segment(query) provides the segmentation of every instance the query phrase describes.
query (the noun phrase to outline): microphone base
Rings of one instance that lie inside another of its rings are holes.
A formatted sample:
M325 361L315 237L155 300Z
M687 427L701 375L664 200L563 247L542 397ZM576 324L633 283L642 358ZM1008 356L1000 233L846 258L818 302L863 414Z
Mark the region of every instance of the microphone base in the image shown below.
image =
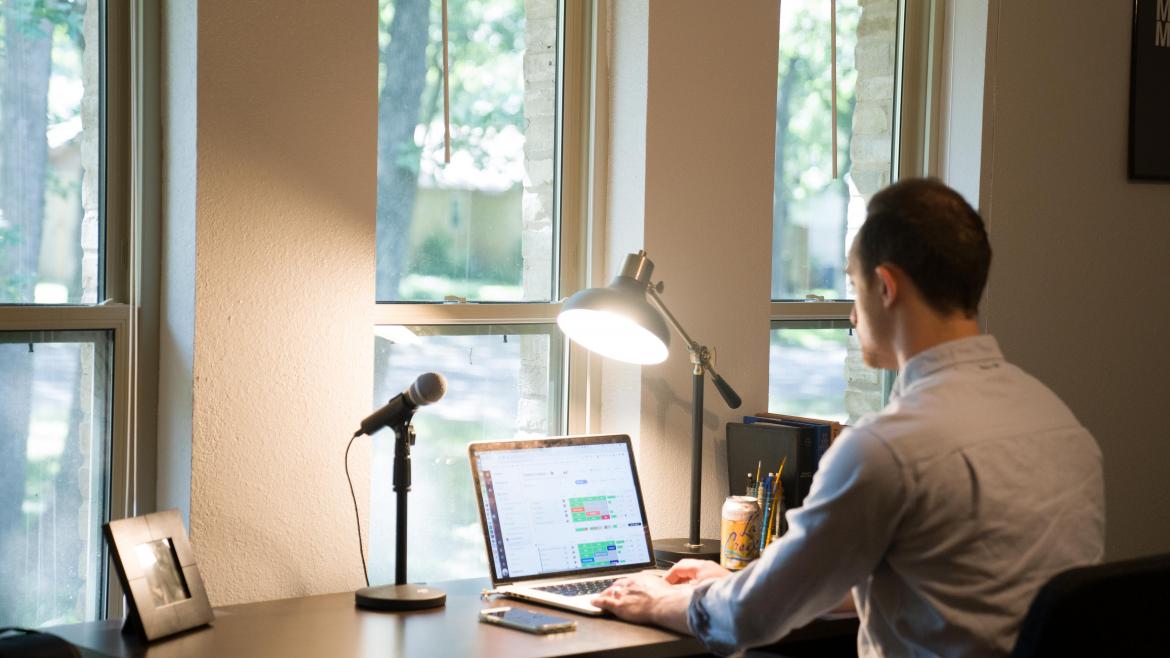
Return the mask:
M446 601L446 594L443 590L425 585L406 584L402 585L387 585L363 588L355 592L355 605L360 608L389 611L402 611L428 609L444 606Z

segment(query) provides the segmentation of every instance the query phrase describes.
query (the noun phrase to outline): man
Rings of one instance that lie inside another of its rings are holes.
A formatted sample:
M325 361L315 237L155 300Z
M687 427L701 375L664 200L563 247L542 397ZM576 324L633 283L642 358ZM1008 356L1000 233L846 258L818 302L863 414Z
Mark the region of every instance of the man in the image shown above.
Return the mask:
M1039 587L1057 572L1102 559L1104 524L1101 454L1093 439L1058 398L1041 383L1005 361L994 338L979 335L976 314L991 263L990 247L981 218L958 194L935 180L902 181L876 194L849 255L847 273L857 294L852 316L867 365L900 372L889 405L842 434L824 456L803 507L788 512L789 531L748 568L733 574L710 562L683 560L662 579L642 576L621 580L595 600L595 604L627 620L655 624L697 636L711 651L724 654L771 643L837 605L850 590L860 619L859 656L1006 656L1011 650L1025 612Z

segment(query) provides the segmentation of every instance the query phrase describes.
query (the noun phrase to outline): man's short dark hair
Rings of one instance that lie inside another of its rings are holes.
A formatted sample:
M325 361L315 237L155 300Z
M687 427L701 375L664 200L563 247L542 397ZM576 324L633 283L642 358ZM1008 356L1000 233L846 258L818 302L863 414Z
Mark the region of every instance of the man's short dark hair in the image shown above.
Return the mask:
M909 179L890 186L877 193L868 204L867 217L856 238L856 255L864 275L870 281L877 266L891 263L906 273L920 291L929 306L940 313L962 312L968 317L974 317L988 276L991 258L991 250L983 221L976 211L955 191L935 179Z

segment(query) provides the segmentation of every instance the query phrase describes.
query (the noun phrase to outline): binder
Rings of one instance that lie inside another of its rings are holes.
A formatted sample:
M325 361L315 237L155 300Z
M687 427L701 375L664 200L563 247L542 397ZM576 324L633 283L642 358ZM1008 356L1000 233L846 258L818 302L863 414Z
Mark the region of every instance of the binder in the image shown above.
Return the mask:
M728 478L731 494L743 495L747 473L755 474L759 464L761 476L769 472L775 472L781 462L787 457L787 463L781 476L785 508L790 509L800 506L808 493L816 468L815 429L774 423L755 422L751 423L728 423L726 427Z
M824 456L834 437L832 427L823 421L818 421L799 419L793 416L788 416L781 418L774 418L770 416L744 416L743 420L745 424L758 423L769 423L812 430L812 433L801 432L800 437L807 442L807 450L813 451L815 464L820 465L820 458Z

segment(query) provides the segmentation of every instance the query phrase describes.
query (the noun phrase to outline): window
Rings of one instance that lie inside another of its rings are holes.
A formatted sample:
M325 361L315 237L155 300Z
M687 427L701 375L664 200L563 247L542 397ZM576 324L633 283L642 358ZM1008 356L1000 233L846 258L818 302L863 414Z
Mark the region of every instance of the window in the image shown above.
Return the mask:
M126 130L129 3L106 3L100 0L12 0L0 3L0 556L0 625L32 626L93 620L121 608L111 595L100 524L133 508L128 494L128 405L131 315L124 290L128 269L120 268L120 235L126 234L127 216L119 171L126 166L125 144L110 137Z
M848 321L852 296L844 272L848 248L863 220L868 199L895 177L895 157L900 111L897 92L902 86L899 34L905 11L900 0L838 0L836 17L837 115L833 126L830 3L814 0L792 0L781 4L777 89L776 156L773 204L772 312L769 411L850 421L881 406L890 376L866 368ZM838 177L833 176L833 130L837 135Z
M2 427L0 467L0 492L3 501L0 540L4 560L0 568L4 585L0 593L0 616L9 624L34 625L96 619L99 613L104 565L101 532L109 486L113 339L110 331L0 331L0 391Z
M587 77L584 71L592 14L590 4L540 0L450 0L448 10L451 158L444 162L441 0L380 0L380 51L375 359L374 397L379 403L404 390L421 372L437 371L449 381L447 396L415 417L409 575L413 581L485 575L483 542L474 508L465 445L471 441L565 433L569 350L555 324L556 300L579 285L583 274L578 266L579 222L561 218L561 206L576 207L580 194L575 163L561 161L561 153L582 153L580 138ZM392 582L394 571L393 437L387 432L374 438L371 490L370 582ZM433 533L436 527L454 528L454 535Z
M409 534L411 578L433 578L427 573L441 573L444 578L478 577L486 573L487 567L467 456L468 442L560 434L563 408L564 337L554 324L520 324L512 325L441 325L379 328L375 380L383 385L374 393L379 401L397 394L422 371L437 370L446 374L449 389L442 401L416 415L414 425L419 438L412 451L413 470ZM394 494L391 489L393 460L392 436L377 437L374 458L371 553L385 570L376 582L391 582L393 562L383 560L393 553L395 539Z
M893 379L885 372L865 367L849 320L787 320L782 322L773 322L770 340L770 371L774 374L770 380L769 408L795 415L825 419L845 423L854 421L860 416L881 408Z

